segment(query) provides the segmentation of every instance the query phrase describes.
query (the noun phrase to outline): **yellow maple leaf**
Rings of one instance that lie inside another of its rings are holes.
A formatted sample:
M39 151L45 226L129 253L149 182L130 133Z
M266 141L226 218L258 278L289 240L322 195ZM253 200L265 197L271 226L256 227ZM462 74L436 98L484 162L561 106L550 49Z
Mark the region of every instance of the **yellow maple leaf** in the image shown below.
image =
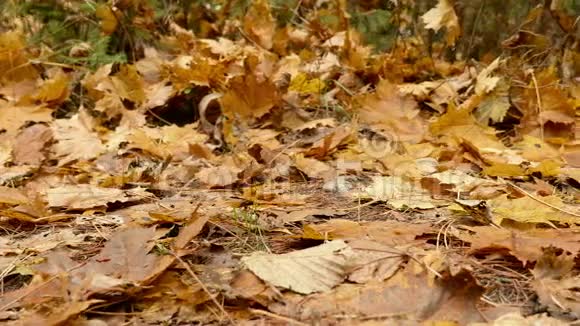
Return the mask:
M320 79L316 78L309 79L305 73L299 73L293 77L290 83L289 90L297 92L301 94L320 94L324 88L324 83Z
M69 93L69 83L70 79L68 75L61 71L58 71L53 77L47 80L42 84L33 98L41 102L54 104L56 105L62 103L68 97Z
M552 224L552 222L569 223L574 223L578 221L578 217L573 214L566 213L568 209L561 199L555 196L542 197L540 202L529 197L525 197L514 199L508 199L507 194L487 202L492 212L492 221L498 225L501 225L502 221L506 219L522 223L541 223Z

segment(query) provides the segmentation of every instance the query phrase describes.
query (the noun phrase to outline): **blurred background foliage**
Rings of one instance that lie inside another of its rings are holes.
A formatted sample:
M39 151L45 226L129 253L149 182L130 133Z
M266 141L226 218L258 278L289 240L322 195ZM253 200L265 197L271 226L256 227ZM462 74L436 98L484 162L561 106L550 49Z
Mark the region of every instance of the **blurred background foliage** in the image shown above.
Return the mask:
M29 45L40 49L46 60L95 68L108 62L133 62L143 55L143 45L157 45L160 36L167 32L172 21L201 37L227 36L241 39L239 23L252 4L251 0L45 0L5 0L0 3L0 31L18 30L29 36ZM449 60L480 59L497 55L504 51L520 51L522 55L546 57L540 54L568 49L578 50L580 0L457 0L452 3L462 28L460 41L452 48L444 47L443 51ZM366 44L371 45L376 52L392 51L397 42L412 38L419 41L430 54L444 36L444 31L435 32L425 29L420 16L438 4L436 0L413 1L409 0L270 0L271 11L280 29L286 26L297 26L331 36L337 31L344 28L336 9L341 3L346 4L350 27L358 31Z

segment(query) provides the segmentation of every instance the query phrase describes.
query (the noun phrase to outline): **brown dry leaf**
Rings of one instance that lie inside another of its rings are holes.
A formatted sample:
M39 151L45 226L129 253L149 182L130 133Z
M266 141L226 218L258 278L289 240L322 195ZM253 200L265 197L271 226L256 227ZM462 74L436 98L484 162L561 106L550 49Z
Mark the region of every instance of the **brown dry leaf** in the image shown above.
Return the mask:
M511 106L509 98L509 84L502 80L496 88L490 94L485 97L474 112L474 115L478 122L484 125L491 123L499 123L503 121L507 114Z
M180 127L174 125L170 126L165 126L161 128L156 128L157 131L160 131L159 140L166 144L166 148L175 160L184 160L189 154L190 146L196 144L203 144L208 140L208 136L197 131L197 124L188 124Z
M13 163L20 164L38 166L46 159L46 151L45 153L47 143L52 139L52 130L44 124L36 124L23 130L16 136L12 156L13 154Z
M40 324L45 325L47 321L73 318L93 304L101 301L91 301L93 297L105 298L109 297L117 299L131 293L135 293L159 277L175 260L175 256L159 256L155 254L149 253L154 245L151 241L155 234L155 229L129 228L115 232L100 253L90 259L85 265L77 264L62 252L49 254L47 261L37 267L38 274L29 286L6 294L0 301L1 305L6 308L18 306L34 307L42 303L46 304L41 315L34 316L35 320L41 320ZM207 218L201 217L182 229L175 241L173 248L177 253L187 245L189 241L199 233L207 221ZM58 306L47 304L52 301L59 302ZM63 311L73 311L75 312L63 316ZM72 309L81 305L84 309ZM81 304L86 301L90 301L88 305Z
M303 238L322 240L331 239L329 240L338 239L349 240L366 239L376 241L386 245L393 246L403 245L415 242L416 237L425 234L436 232L431 225L427 223L421 224L413 224L391 221L380 221L358 222L342 219L334 218L325 223L319 224L311 224L304 226Z
M104 151L104 147L102 142L98 135L94 130L95 122L88 113L83 110L68 119L58 119L54 121L53 129L54 138L57 142L53 147L56 156L61 159L60 164L63 165L75 160L87 160L94 159Z
M28 79L36 79L40 72L29 62L26 38L20 32L14 31L10 31L0 34L0 71L2 71L2 76L0 76L0 82L15 81L20 81ZM1 118L0 121L4 121Z
M522 198L508 199L507 195L502 196L488 201L488 205L491 211L492 221L497 225L501 225L504 220L509 220L521 223L542 223L550 225L554 222L569 224L577 223L579 212L578 207L572 207L565 205L559 197L555 196L550 196L542 197L540 202L527 196Z
M527 175L526 170L517 164L496 163L484 168L482 172L484 175L494 177L521 177Z
M145 111L150 109L164 105L168 102L167 101L175 95L175 89L170 85L166 85L166 82L161 82L146 87L144 90L145 96L146 98L141 107L141 111Z
M124 99L129 100L138 105L140 105L145 102L146 98L144 87L145 85L135 66L133 65L122 65L118 73L111 77L111 81L114 86L114 89L117 95Z
M178 318L184 322L189 319L183 316L183 312L192 309L198 310L200 305L212 299L197 282L192 284L184 278L180 272L174 271L167 271L156 280L149 289L145 290L136 300L135 304L144 308L140 313L139 319L146 323L157 324L165 322L169 322L172 318Z
M178 56L173 62L166 64L167 68L171 70L170 80L173 86L177 91L188 89L191 85L208 86L214 83L218 84L224 82L224 75L228 72L224 69L227 68L216 61L209 58L194 58L190 56Z
M469 174L464 172L460 170L447 170L447 171L431 174L425 178L432 178L437 180L440 186L450 186L452 187L448 190L460 193L469 192L473 190L477 187L484 186L490 187L499 185L499 183L491 180L480 178L474 177Z
M532 282L533 287L538 296L540 303L548 308L548 311L554 314L559 314L563 313L570 314L575 318L580 317L580 294L578 290L578 285L580 281L580 277L573 272L574 264L574 254L570 255L562 255L556 256L555 253L546 253L536 264L532 272L535 278Z
M66 185L46 190L46 199L50 207L61 207L71 209L86 209L101 206L105 206L109 203L118 202L126 202L130 201L141 200L150 196L146 192L133 189L128 191L112 188L105 188L89 185Z
M450 106L446 113L430 125L430 129L433 135L440 136L442 142L458 146L461 144L465 146L467 151L472 152L479 158L482 158L486 164L504 164L513 162L517 165L524 160L515 153L507 148L496 136L497 131L493 128L479 125L471 113L471 108L457 108Z
M232 119L242 118L243 119L252 119L261 117L270 111L278 103L278 95L275 85L269 81L258 81L256 77L252 74L245 74L247 75L234 78L230 83L230 87L220 99L221 106L224 114Z
M327 127L333 128L337 126L337 121L333 118L326 118L324 119L317 119L302 123L292 128L295 131L301 131L309 129L315 129Z
M561 143L574 136L573 126L575 115L575 111L573 101L567 100L568 98L566 87L560 87L559 77L555 68L548 68L539 72L535 75L537 86L528 88L519 96L518 105L523 114L521 121L518 127L522 133L545 139L550 142ZM538 106L538 102L541 103L541 110ZM542 90L538 93L536 93L538 89Z
M99 100L95 104L95 110L102 112L108 117L111 118L115 117L119 115L124 115L127 111L121 99L118 94L109 92L105 92Z
M541 139L532 136L524 135L522 139L518 142L514 144L514 148L522 152L522 156L523 158L532 162L541 162L547 160L561 160L561 155L559 151L553 146L547 143Z
M344 125L334 129L331 133L325 136L321 139L317 141L307 150L303 153L307 156L314 156L319 159L323 159L329 155L337 150L337 147L348 142L351 138L353 133L353 129L348 126Z
M22 324L27 325L37 325L56 326L65 325L71 323L77 315L81 313L87 309L94 304L100 303L103 301L95 299L95 300L82 301L78 301L59 307L55 308L55 309L50 316L46 316L40 313L33 314L32 316L23 316Z
M386 245L366 240L355 240L349 242L349 246L354 250L354 257L351 262L350 273L348 277L349 281L361 284L373 281L383 282L394 275L405 261L405 255L403 251Z
M0 248L0 256L29 253L43 253L58 247L67 247L65 246L77 247L87 243L86 238L93 237L99 237L99 233L91 232L76 233L70 228L65 229L55 229L38 233L37 234L29 235L25 238L13 238L7 241L0 241L2 244Z
M470 248L472 253L484 252L488 250L492 250L508 249L511 254L524 263L537 261L543 254L543 248L548 248L550 247L559 248L569 253L575 253L580 251L580 230L576 229L536 229L524 231L504 229L491 226L484 226L470 227L462 226L470 232L455 232L454 234L461 240L471 244Z
M23 179L31 175L36 169L35 167L26 165L19 165L21 166L0 167L0 185L11 185L18 182Z
M522 313L509 313L499 317L493 321L485 323L472 323L468 326L517 326L540 326L538 325L547 326L568 326L570 323L554 318L550 317L545 314L538 314L525 317L520 314Z
M374 282L364 285L342 284L329 293L315 294L305 297L297 295L286 294L281 304L277 303L269 305L270 311L306 322L317 320L336 321L334 317L348 315L352 320L380 318L387 316L398 316L397 322L407 321L415 325L421 321L430 321L447 322L462 325L483 320L475 305L483 292L483 288L477 285L475 280L469 272L462 270L454 276L446 276L431 282L427 271L412 261L403 272L399 272L387 282Z
M387 202L389 205L396 209L401 209L404 207L422 209L431 209L443 204L431 198L431 194L427 190L423 189L419 182L414 183L397 176L389 176L387 177L374 177L372 185L371 185L365 189L365 194L374 200L383 201Z
M218 166L216 167L211 167L205 168L201 170L196 174L196 178L207 185L211 187L217 187L219 188L232 185L239 180L238 175L242 170L237 170L227 166Z
M37 91L33 96L35 100L55 106L60 104L65 101L68 97L70 92L69 89L70 77L61 70L59 70L49 79L44 81L39 87Z
M142 225L148 225L158 223L163 223L167 222L174 223L183 223L188 221L195 216L193 214L196 208L193 204L191 199L185 198L181 198L177 196L163 199L154 203L147 203L135 205L115 211L115 215L123 217L126 220L133 221Z
M334 170L327 164L321 161L315 159L309 158L305 158L303 155L299 154L294 157L294 164L298 169L306 174L310 178L322 178L328 175L328 173Z
M230 284L231 288L229 295L236 297L240 297L253 300L265 306L273 302L275 298L279 297L279 292L272 289L272 287L267 285L254 274L247 270L242 270L233 278Z
M498 57L491 63L479 73L476 79L475 91L477 95L483 95L489 93L494 90L500 81L501 78L496 76L491 76L492 73L498 68L501 63L502 65L502 60Z
M82 85L84 86L88 93L89 97L93 98L94 100L98 100L102 96L104 91L111 90L112 85L109 77L112 72L113 64L107 64L99 67L95 72L86 74L82 81Z
M124 130L119 130L118 138L109 140L109 144L112 140L115 143L121 143L127 141L129 148L136 148L163 159L169 158L170 154L167 146L160 141L161 135L158 129L144 127L139 129L132 129L128 128Z
M427 28L432 29L437 32L444 27L447 29L447 45L454 45L456 40L460 36L461 32L458 18L453 7L453 2L450 0L439 0L437 5L422 16L421 17Z
M266 50L270 50L273 45L273 40L276 24L270 10L270 6L268 0L258 0L253 2L244 19L243 27L246 34L254 41Z
M7 163L11 162L13 159L13 146L10 141L2 141L4 142L0 142L0 166L4 166Z
M7 107L0 107L0 129L6 130L6 135L14 135L18 130L21 127L27 122L47 122L52 121L52 116L51 118L52 111L42 106L9 106Z
M248 257L241 258L246 267L263 280L274 285L294 291L298 293L307 294L317 292L325 292L343 281L346 275L346 267L352 256L352 251L344 241L339 240L333 241L314 247L285 254L276 255L272 254L255 253Z
M155 264L161 259L157 255L149 253L155 244L151 241L155 234L153 228L127 228L116 232L106 244L100 253L96 256L92 258L89 264L85 269L86 272L102 274L118 279L124 282L141 282L147 278L156 267Z
M27 203L28 199L24 192L19 189L4 186L0 186L0 203L2 206L7 205L17 205Z
M361 96L357 99L361 106L360 111L360 120L388 133L392 139L416 143L422 140L426 131L426 122L420 117L417 102L411 97L400 92L397 86L386 80L381 80L377 86L375 93Z

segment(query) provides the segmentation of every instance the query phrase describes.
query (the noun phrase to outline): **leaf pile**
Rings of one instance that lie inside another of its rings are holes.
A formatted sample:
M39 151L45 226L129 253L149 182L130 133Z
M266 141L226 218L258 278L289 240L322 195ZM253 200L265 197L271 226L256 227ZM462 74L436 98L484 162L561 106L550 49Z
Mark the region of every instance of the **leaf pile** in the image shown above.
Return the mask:
M474 60L449 60L446 50L465 37L452 1L441 0L421 14L422 31L441 35L428 54L419 35L398 40L389 52L376 52L350 24L347 1L304 1L306 23L280 26L268 0L253 1L239 19L219 17L211 29L224 28L222 32L206 38L171 21L154 46L143 44L142 55L127 63L108 63L91 68L45 61L46 49L28 48L24 31L16 27L0 34L0 250L2 291L0 319L14 324L71 325L94 323L190 324L285 323L302 325L317 323L333 324L445 322L454 325L562 323L580 318L578 285L580 154L578 127L580 84L572 59L578 56L578 39L565 43L565 50L549 54L523 29L504 43L506 54ZM122 28L120 9L111 3L98 8L101 32L110 36ZM145 4L135 0L133 24L154 24ZM338 23L321 23L331 13Z

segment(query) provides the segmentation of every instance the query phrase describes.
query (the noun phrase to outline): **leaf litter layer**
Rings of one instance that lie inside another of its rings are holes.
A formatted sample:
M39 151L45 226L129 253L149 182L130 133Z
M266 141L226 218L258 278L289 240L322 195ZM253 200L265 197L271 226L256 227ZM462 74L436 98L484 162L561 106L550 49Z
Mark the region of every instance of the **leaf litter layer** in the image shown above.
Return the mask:
M193 32L176 16L165 19L166 29L155 31L155 42L135 45L127 62L99 62L90 43L74 44L65 62L57 62L56 48L27 46L25 22L41 24L34 16L16 16L0 35L0 220L1 320L6 323L32 325L145 324L416 324L422 322L454 325L565 324L580 318L577 265L580 242L578 196L580 157L577 136L580 87L574 59L579 55L568 13L556 6L532 9L520 30L504 42L503 56L490 51L478 60L450 60L449 51L466 37L453 1L439 0L421 13L419 21L408 22L414 4L401 0L392 11L400 21L399 31L413 36L395 40L389 52L375 51L352 24L346 1L304 1L291 10L293 22L283 25L268 0L249 3L242 16L227 16L232 1L213 19L198 17L207 29ZM154 28L154 10L146 1L103 3L94 8L99 34L114 38L130 28ZM564 43L564 51L549 52L542 34L528 34L533 21L547 12L574 43ZM425 33L435 37L427 47ZM69 10L79 10L71 0Z

